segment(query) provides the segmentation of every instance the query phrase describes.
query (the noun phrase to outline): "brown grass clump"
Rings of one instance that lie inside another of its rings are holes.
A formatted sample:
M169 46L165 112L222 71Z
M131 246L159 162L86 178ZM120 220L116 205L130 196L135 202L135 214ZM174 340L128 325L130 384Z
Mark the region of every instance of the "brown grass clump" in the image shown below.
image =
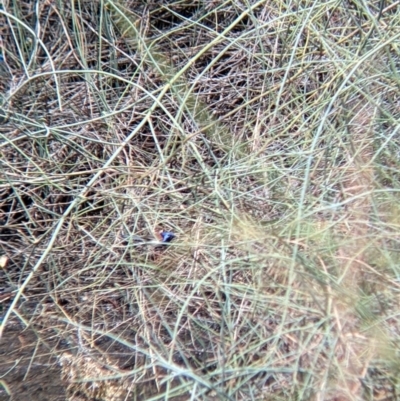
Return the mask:
M323 401L394 400L400 397L398 378L399 294L399 137L398 40L400 35L398 2L234 1L54 1L34 2L9 0L1 7L0 116L0 290L1 312L0 393L21 400L28 393L36 400L286 400L290 399ZM162 231L171 231L177 236L169 245L160 246L157 235Z

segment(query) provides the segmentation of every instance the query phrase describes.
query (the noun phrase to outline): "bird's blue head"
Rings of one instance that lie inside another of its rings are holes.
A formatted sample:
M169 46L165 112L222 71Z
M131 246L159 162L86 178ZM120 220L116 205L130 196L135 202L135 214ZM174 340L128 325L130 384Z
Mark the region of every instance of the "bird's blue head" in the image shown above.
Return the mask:
M168 243L172 241L175 237L175 236L176 235L171 232L165 231L161 231L160 233L162 240L163 243Z

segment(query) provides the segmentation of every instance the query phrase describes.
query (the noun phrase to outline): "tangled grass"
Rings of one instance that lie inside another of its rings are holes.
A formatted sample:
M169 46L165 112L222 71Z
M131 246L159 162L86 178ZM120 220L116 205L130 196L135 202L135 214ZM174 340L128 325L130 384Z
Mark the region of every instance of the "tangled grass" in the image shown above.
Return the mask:
M1 63L0 181L2 341L0 368L3 392L21 398L20 380L32 386L32 372L49 369L52 380L59 380L62 390L57 399L80 400L392 400L400 398L398 337L400 328L399 187L400 122L399 70L400 4L396 1L190 0L154 2L97 0L45 1L5 0L0 12L3 59ZM175 232L177 239L165 248L135 243L133 235L154 239L160 229Z

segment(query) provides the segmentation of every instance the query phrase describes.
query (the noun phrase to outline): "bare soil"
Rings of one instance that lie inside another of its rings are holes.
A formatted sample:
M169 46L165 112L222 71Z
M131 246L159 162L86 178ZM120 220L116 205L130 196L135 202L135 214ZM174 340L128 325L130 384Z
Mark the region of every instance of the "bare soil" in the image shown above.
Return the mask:
M3 386L0 387L0 401L15 401L19 400L42 401L66 401L65 386L61 379L61 369L55 357L51 355L46 345L39 341L34 331L29 329L24 329L16 325L7 328L1 341L0 346L0 376L5 384L8 388L11 395L8 395Z

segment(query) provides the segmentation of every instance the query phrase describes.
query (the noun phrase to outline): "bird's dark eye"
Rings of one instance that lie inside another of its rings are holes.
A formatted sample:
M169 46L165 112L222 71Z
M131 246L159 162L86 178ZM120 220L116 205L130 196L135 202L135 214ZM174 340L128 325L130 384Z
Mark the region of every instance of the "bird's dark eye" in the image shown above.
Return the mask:
M162 231L160 234L162 238L162 242L167 243L171 242L175 237L175 235L171 232L166 231Z

